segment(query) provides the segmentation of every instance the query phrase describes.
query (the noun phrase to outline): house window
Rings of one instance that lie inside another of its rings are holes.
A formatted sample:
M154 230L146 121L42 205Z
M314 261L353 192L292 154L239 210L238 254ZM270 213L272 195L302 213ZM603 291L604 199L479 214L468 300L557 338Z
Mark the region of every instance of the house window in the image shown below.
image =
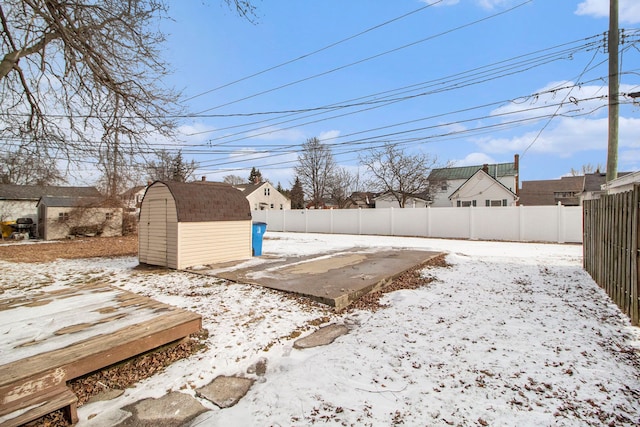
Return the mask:
M280 210L283 210L283 204L280 204Z
M113 220L114 218L114 214L111 212L107 212L105 215L105 219L108 221Z
M485 205L486 207L490 207L492 205L492 201L488 200L485 200Z
M507 199L503 199L502 202L502 206L507 206L508 204L508 203Z
M440 188L441 188L442 191L446 191L448 188L447 184L445 183L446 184L442 184Z
M470 207L472 203L471 201L462 201L460 206L463 207Z
M270 204L270 209L274 209L274 204L272 204L274 203Z
M67 212L60 212L58 216L58 221L61 222L65 222L69 220L69 213Z
M269 196L270 194L270 188L265 188L264 190L264 194L265 196Z

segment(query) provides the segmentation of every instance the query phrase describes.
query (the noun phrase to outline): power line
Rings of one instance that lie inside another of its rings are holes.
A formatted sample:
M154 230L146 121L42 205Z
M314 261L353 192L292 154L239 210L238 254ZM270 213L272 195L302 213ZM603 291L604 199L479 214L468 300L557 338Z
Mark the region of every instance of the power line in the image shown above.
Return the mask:
M526 0L518 5L494 14L459 26L439 33L390 50L385 51L369 57L310 76L269 89L231 101L201 111L195 114L202 114L220 108L231 105L288 87L329 74L378 58L382 56L408 48L460 30L483 22L511 12L533 1L534 0Z
M437 0L435 2L419 8L407 13L371 27L346 38L330 44L321 48L274 66L225 84L189 97L184 100L185 102L230 86L249 79L266 73L317 54L363 35L397 21L422 11L443 1L444 0Z

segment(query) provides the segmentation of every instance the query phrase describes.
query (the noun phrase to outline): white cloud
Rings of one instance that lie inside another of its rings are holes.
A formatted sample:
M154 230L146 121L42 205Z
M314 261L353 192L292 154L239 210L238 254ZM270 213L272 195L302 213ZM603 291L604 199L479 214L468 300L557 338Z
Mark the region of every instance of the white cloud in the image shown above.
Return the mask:
M478 5L485 9L493 9L503 5L507 5L514 0L474 0ZM461 0L444 0L438 3L437 0L423 0L424 3L436 6L451 6L459 4Z
M551 126L546 129L538 136L539 130L532 131L509 138L479 138L474 141L482 150L491 153L522 153L526 150L539 153L552 153L560 157L568 157L579 152L593 150L607 150L607 140L608 118L595 119L583 118L560 118L553 121ZM640 119L621 117L619 121L619 148L640 148L640 143L637 139L637 130L640 126Z
M493 9L500 6L507 5L513 0L479 0L478 2L480 6L486 9Z
M340 134L341 132L337 130L329 130L331 131L326 131L322 132L318 135L318 139L323 142L326 143L330 143L334 142L333 140L337 138Z
M606 114L606 109L601 108L607 104L606 98L608 91L605 85L589 85L574 87L574 82L560 81L562 82L552 82L537 91L537 95L521 99L498 108L490 113L495 116L503 115L503 121L510 121L523 118L532 118L554 114L569 114L597 112L601 109L601 114ZM631 87L622 84L620 91L624 92ZM559 110L557 106L562 103Z
M430 5L439 6L450 6L455 5L459 3L459 0L445 0L438 2L438 0L423 0L423 2Z
M484 153L476 152L468 154L464 159L458 160L454 160L452 163L457 167L468 166L472 166L486 164L492 164L497 163L494 158Z
M608 17L609 15L610 0L585 0L578 4L575 14L585 16L590 16L598 18ZM619 21L632 24L640 22L640 2L637 0L619 0Z

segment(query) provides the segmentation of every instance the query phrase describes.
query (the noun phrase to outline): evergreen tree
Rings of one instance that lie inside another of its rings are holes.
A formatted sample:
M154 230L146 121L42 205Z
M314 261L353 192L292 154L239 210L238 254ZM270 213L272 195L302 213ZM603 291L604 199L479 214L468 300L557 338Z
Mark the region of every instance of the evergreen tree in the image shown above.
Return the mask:
M253 166L249 176L249 183L258 183L262 182L262 175L260 171L254 167Z
M291 209L304 209L304 193L302 185L298 177L296 175L296 179L290 193L291 205Z

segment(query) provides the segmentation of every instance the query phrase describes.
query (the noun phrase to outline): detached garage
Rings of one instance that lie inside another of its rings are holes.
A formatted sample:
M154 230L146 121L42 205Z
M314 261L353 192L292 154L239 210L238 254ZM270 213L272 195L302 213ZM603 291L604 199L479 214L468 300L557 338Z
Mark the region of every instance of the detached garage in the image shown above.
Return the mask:
M163 266L176 269L183 269L199 265L205 265L252 258L252 226L250 206L242 192L227 184L210 182L181 183L156 181L147 188L140 209L139 234L139 263Z

